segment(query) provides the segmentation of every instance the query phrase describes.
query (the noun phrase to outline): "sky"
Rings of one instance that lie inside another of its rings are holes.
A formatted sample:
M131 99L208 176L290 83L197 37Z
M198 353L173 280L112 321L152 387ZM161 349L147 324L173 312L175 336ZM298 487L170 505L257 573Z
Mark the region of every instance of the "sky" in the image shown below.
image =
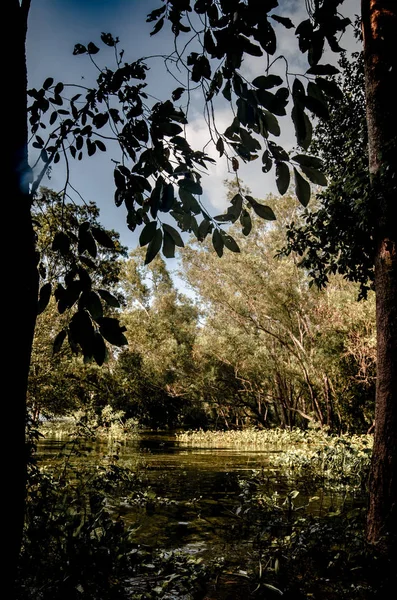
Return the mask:
M168 53L172 48L172 36L166 29L151 38L152 23L146 23L146 14L162 5L161 0L32 0L28 26L27 55L29 86L39 88L47 77L53 77L56 82L90 84L96 73L87 56L73 56L72 51L76 43L87 44L90 40L101 47L101 52L94 58L102 65L112 66L112 49L103 49L100 39L101 32L109 32L120 38L120 47L125 50L125 60L132 61L144 56ZM113 164L110 159L119 157L110 151L82 161L72 163L72 183L87 201L94 200L100 208L102 225L120 232L122 243L132 249L136 246L139 232L132 233L126 226L124 207L117 208L114 203ZM216 164L210 167L208 177L203 177L204 200L212 214L220 214L227 205L223 180L231 177L225 162L217 160ZM264 175L261 170L260 159L241 167L241 178L250 187L253 196L259 199L276 192L274 173ZM149 90L156 97L166 99L171 91L177 86L166 72L162 61L149 61L151 69L148 75ZM187 134L190 143L200 151L209 139L198 98L193 97ZM296 46L290 41L294 38L291 31L277 25L279 51L287 56L293 68L299 69L302 58ZM281 14L290 16L297 24L305 9L305 0L284 0ZM54 168L50 180L44 179L42 184L57 191L63 188L64 172L61 168ZM249 57L244 63L245 73L254 76L261 75L263 68L262 60ZM282 134L278 142L289 150L293 147L292 127L281 120ZM218 128L222 132L231 122L230 114L225 107L219 106L217 113ZM350 16L359 13L359 0L344 0L343 13ZM345 38L342 45L348 49L355 48L351 38ZM207 151L214 159L219 158L215 148L208 147ZM327 62L335 61L335 57L327 57Z

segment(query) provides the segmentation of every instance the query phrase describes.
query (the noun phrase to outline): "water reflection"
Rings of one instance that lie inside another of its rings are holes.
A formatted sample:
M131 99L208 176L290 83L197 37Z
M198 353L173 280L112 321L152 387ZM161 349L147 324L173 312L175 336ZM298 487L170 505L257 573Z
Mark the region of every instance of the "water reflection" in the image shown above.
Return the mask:
M70 456L70 460L77 466L82 459L86 467L89 463L94 468L106 456L117 454L119 464L144 473L144 480L153 497L153 502L144 502L141 506L129 503L128 498L123 499L118 510L127 523L136 527L136 538L138 543L167 547L179 547L190 552L207 551L219 544L224 544L225 540L236 541L237 508L241 491L239 480L249 477L254 470L259 470L267 479L270 494L276 491L282 496L291 491L291 481L270 466L269 457L271 450L234 448L195 448L178 441L174 434L159 432L144 432L139 438L111 446L103 442L79 442L78 446L69 443L65 445L65 438L44 438L39 445L40 463L50 465L56 463L60 452ZM353 506L363 501L350 496L346 498L340 493L333 493L322 488L314 489L309 482L301 482L299 497L296 501L298 505L305 506L310 496L317 496L316 500L310 503L309 510L313 515L335 510L344 501ZM167 502L157 502L157 498L168 498ZM80 455L74 453L78 448Z

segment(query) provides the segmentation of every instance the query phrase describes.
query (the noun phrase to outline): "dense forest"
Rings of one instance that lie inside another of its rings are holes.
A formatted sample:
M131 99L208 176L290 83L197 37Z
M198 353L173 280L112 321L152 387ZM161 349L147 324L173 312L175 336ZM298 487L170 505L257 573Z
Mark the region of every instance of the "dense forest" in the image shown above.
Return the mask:
M5 11L14 34L12 55L5 75L14 92L6 115L13 127L6 131L6 221L16 240L7 264L8 322L5 385L14 395L5 412L15 446L5 505L8 518L5 588L15 600L109 598L209 600L248 597L380 599L395 583L394 558L397 544L396 475L397 388L396 115L391 93L397 68L393 36L397 21L395 5L388 0L364 0L356 20L343 15L344 0L308 0L300 13L275 0L164 0L146 16L153 36L165 35L174 42L171 52L126 62L119 38L103 31L98 42L75 43L73 56L89 60L94 76L75 84L49 76L36 88L28 88L26 45L31 0L9 0ZM139 248L127 250L116 231L103 226L98 204L86 200L74 185L73 164L100 156L112 163L115 206L125 210L128 229L138 236ZM227 164L222 214L215 214L205 190L206 171L220 160ZM240 172L252 161L263 174L273 174L278 194L254 194ZM164 99L152 94L149 80L154 59L177 86ZM195 147L187 131L200 109L209 138L201 149ZM360 49L350 54L339 44L350 30ZM61 166L64 180L60 191L47 184ZM286 142L284 116L295 140ZM230 124L220 129L222 106Z

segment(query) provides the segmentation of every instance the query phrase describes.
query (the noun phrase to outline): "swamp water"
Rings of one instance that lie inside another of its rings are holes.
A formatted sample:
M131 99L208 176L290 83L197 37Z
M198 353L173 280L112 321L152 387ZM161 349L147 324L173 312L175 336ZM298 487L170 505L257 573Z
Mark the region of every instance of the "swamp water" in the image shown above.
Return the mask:
M302 510L301 514L323 515L340 509L342 505L351 508L362 505L363 498L333 491L309 481L293 482L281 471L272 467L269 459L272 452L283 452L279 449L256 449L251 447L221 448L193 447L177 440L174 434L159 432L148 432L126 442L110 445L104 442L94 442L80 441L78 446L72 446L65 437L46 437L39 442L38 451L39 465L54 469L67 455L70 466L78 469L80 464L86 468L89 464L94 471L97 464L107 460L112 461L137 473L140 479L141 498L131 503L128 496L122 496L115 510L127 523L135 528L136 543L148 546L182 550L187 553L211 556L228 551L244 553L248 540L242 537L238 522L242 490L241 482L250 478L254 471L268 483L269 497L276 492L280 499L280 505L290 491L299 488L299 495L294 500L295 508Z

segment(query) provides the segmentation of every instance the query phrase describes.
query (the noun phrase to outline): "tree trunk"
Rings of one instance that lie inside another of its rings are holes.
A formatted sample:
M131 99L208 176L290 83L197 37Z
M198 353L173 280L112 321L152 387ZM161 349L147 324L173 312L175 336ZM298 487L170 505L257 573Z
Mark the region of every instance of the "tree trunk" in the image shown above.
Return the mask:
M27 451L25 440L26 405L27 384L37 309L38 285L34 235L31 216L31 200L29 189L27 110L27 83L25 49L27 18L29 7L29 1L10 0L5 5L7 29L12 32L12 46L8 51L5 81L10 90L9 102L4 110L5 121L3 146L7 155L3 175L7 188L4 205L6 214L4 222L10 242L5 252L7 295L8 300L4 317L8 333L5 350L3 385L9 395L5 406L7 415L6 426L10 428L12 454L7 460L12 470L5 494L5 513L9 526L4 528L5 567L4 572L7 581L4 589L11 590L15 578L23 531L26 482Z
M376 239L375 274L377 336L377 374L374 445L370 484L370 494L367 527L367 540L390 558L397 549L396 541L397 537L397 117L395 91L397 79L397 47L395 38L397 30L397 3L393 0L362 0L367 117L369 140L369 165L374 195L376 222Z

